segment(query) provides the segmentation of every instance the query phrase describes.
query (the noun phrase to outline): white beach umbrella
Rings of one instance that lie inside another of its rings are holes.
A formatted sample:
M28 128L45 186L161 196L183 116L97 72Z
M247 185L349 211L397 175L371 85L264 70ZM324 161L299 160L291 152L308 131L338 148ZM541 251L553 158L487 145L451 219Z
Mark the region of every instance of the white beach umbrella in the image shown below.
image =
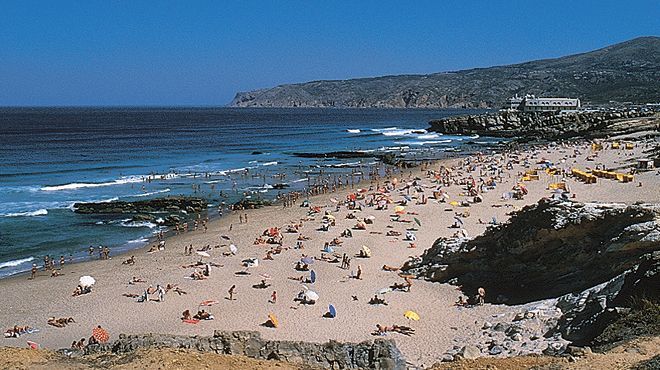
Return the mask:
M195 253L203 257L211 257L209 253L202 251L198 251Z
M234 244L230 244L229 247L231 253L235 255L237 252L237 248Z
M95 282L96 282L94 278L90 276L82 276L79 280L79 282L80 286L85 287L89 287L95 284Z
M308 289L305 293L305 296L307 300L316 302L319 298L318 292L317 294L316 292L309 290Z

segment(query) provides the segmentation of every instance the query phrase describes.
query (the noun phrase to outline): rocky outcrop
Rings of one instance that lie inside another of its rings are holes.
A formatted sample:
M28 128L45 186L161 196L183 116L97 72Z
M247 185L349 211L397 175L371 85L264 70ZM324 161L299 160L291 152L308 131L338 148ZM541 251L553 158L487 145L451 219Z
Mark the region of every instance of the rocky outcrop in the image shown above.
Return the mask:
M192 197L177 197L173 196L169 197L130 202L122 201L100 202L76 203L73 206L74 212L82 214L91 214L95 215L114 214L131 215L134 221L147 221L154 222L159 218L163 219L160 223L168 226L172 226L188 216L205 211L207 208L207 203L204 199Z
M511 137L533 139L563 139L577 137L585 137L589 138L631 133L632 132L647 130L657 130L660 120L653 117L653 112L644 112L636 110L625 110L613 112L580 112L557 114L550 112L527 112L505 111L495 113L454 117L430 121L431 128L429 130L446 134L477 135L500 137Z
M120 335L118 339L111 343L88 346L85 351L65 349L58 351L70 357L100 353L108 353L121 354L145 348L173 348L192 349L204 352L212 352L220 354L246 356L251 358L269 360L275 359L293 363L300 363L312 366L333 369L406 369L406 363L402 355L392 340L378 339L355 344L331 341L323 344L292 341L271 341L263 339L258 332L240 331L233 332L215 331L213 337L193 337L158 334L134 335Z
M516 304L557 297L570 293L583 291L610 279L639 264L641 255L660 250L660 205L590 204L542 200L538 204L526 207L514 214L507 223L487 230L484 234L472 240L462 241L440 238L423 255L420 261L407 263L405 269L432 281L451 282L462 286L464 291L473 294L479 286L487 290L487 300Z
M512 65L419 75L405 75L343 80L320 81L283 85L264 89L238 93L229 105L233 107L318 107L341 108L496 108L501 106L505 99L516 94L534 94L538 96L564 96L577 97L585 101L605 103L612 101L655 102L660 101L660 91L657 83L660 79L660 37L642 37L594 51L560 58L535 61Z

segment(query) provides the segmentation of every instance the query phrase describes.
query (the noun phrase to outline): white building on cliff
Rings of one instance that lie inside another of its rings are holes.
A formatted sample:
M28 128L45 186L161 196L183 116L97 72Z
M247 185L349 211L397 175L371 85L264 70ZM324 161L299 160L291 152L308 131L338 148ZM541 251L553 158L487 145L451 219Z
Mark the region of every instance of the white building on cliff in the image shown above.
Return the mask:
M511 109L526 112L552 112L570 110L578 110L581 106L580 100L576 98L545 98L536 97L533 95L526 95L523 97L516 96L508 99L505 106L506 109Z

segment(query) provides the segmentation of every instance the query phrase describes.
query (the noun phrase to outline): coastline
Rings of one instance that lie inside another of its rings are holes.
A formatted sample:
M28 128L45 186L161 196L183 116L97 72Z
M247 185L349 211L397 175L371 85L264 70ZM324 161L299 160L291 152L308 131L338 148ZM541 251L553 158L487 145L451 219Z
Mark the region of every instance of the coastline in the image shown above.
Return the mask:
M213 329L234 330L258 330L268 339L288 339L323 342L329 339L354 342L373 338L370 333L376 323L412 325L417 331L414 337L392 336L408 360L416 364L430 364L438 359L445 350L479 335L481 323L494 315L514 316L521 308L489 304L466 311L452 307L458 293L453 286L416 280L410 293L388 292L389 307L373 307L365 303L375 291L401 280L395 273L382 271L381 265L399 266L411 256L419 255L440 236L449 236L455 231L445 227L451 224L453 213L446 212L444 206L431 202L427 205L409 205L423 222L417 237L417 248L412 250L402 238L391 239L379 234L358 233L337 251L354 255L364 243L375 253L370 260L354 258L354 263L363 265L365 277L362 281L348 278L350 271L340 270L336 265L317 263L314 267L320 277L314 288L322 296L318 304L290 309L291 301L302 285L286 278L299 275L291 266L304 253L317 256L324 243L353 223L345 218L346 210L337 213L339 226L326 233L315 231L321 218L305 223L304 233L312 237L303 250L288 250L273 261L263 261L250 277L237 277L242 259L256 257L261 260L265 253L264 247L253 245L253 239L268 227L285 225L305 217L308 211L297 203L294 207L282 209L281 205L246 211L250 219L247 224L238 223L238 214L230 214L210 222L207 234L201 230L168 237L165 251L147 254L148 245L114 257L108 261L88 261L65 266L64 276L53 278L42 275L33 281L25 281L25 275L0 280L0 292L5 298L2 309L7 313L0 324L6 327L29 324L39 328L42 332L24 337L50 348L67 347L71 341L87 335L94 325L101 324L110 330L110 335L153 332L193 335L209 334ZM656 174L646 173L639 177L646 184L640 189L633 183L605 182L595 187L570 180L570 186L579 201L623 202L654 201L653 185L658 183ZM506 220L510 207L489 207L504 204L499 198L516 180L522 165L510 171L496 191L485 193L482 205L471 207L469 222L465 227L470 236L482 233L487 226L476 222L476 218ZM228 235L239 248L238 257L221 256L227 247L211 248L212 261L225 266L211 270L211 277L205 281L187 280L183 277L193 270L180 268L200 258L183 255L183 247L192 243L195 248L225 244L220 235ZM140 304L120 295L124 292L138 293L151 283L156 284L176 283L189 293L181 296L169 292L164 303L151 302ZM182 324L178 318L183 309L197 310L197 301L213 299L221 302L208 309L216 316L216 320L195 325ZM546 156L553 158L570 157L574 146L561 144L555 147L538 146L526 148L519 156L531 159ZM546 186L550 177L529 184L530 193L524 201L512 202L515 209L549 195ZM96 276L98 282L91 294L73 298L69 297L80 275ZM271 291L254 289L250 286L259 282L261 271L273 277L272 283L280 298L276 305L266 303ZM363 214L375 216L375 230L383 232L388 224L403 232L406 225L389 224L389 213L366 209ZM350 189L311 197L311 204L332 207L331 198L343 199ZM76 317L76 323L60 329L46 326L48 316ZM282 328L272 329L261 326L271 310L282 320ZM337 319L322 319L328 303L333 303L341 314ZM602 160L611 162L629 159L617 152L605 151ZM419 322L408 322L401 314L411 308L423 317ZM237 284L237 301L224 300L226 292L231 284ZM404 169L403 178L410 174L425 179L424 171L419 168ZM132 254L136 256L136 266L121 266L121 259ZM448 166L462 162L465 158L453 158L432 164L435 169L442 163ZM144 278L149 284L132 285L126 284L132 276ZM295 245L295 234L285 234L285 246ZM453 198L460 199L460 187L452 186L449 191ZM22 345L22 341L0 339L4 346ZM575 164L585 167L584 152ZM574 145L582 151L587 150L587 144ZM351 295L359 295L359 302L352 302ZM360 186L366 186L370 180L364 180Z

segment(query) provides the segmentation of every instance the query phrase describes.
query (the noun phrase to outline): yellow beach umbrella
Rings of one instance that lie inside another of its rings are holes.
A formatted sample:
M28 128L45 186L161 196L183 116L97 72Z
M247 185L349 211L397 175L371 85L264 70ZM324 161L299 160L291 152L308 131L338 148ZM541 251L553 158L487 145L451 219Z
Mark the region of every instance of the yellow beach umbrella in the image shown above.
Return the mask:
M416 321L420 320L420 317L416 312L408 310L409 311L404 312L404 317L408 318L408 319Z
M274 328L277 328L279 326L279 322L278 320L274 314L270 313L268 316L270 322Z

